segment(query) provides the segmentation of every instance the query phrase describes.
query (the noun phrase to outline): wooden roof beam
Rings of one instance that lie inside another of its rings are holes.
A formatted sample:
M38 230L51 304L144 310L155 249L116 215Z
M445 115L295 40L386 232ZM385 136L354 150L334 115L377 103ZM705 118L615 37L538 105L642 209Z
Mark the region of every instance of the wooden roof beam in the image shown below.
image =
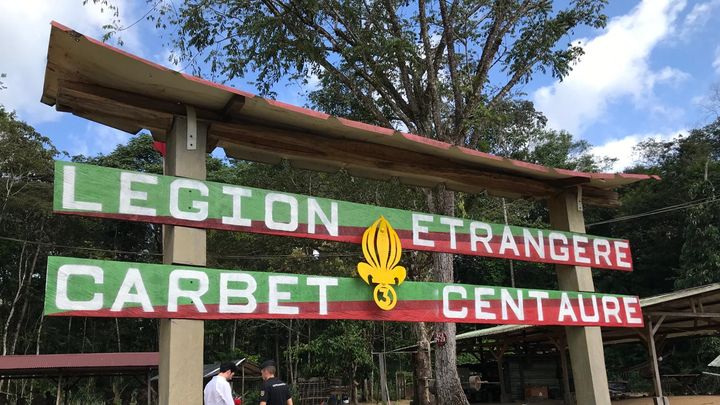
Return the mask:
M497 196L542 198L561 192L563 187L557 187L552 182L520 177L473 165L450 162L443 158L414 151L400 149L379 144L349 139L335 138L287 129L274 128L250 123L213 123L210 129L211 135L220 139L218 146L226 148L227 155L253 161L252 157L263 156L270 164L282 159L297 161L302 165L317 167L323 166L347 170L352 173L356 171L383 173L387 176L397 176L402 182L425 186L443 183L453 190L475 193L486 190ZM610 190L605 190L584 186L583 191L583 200L593 205L618 206L618 194Z

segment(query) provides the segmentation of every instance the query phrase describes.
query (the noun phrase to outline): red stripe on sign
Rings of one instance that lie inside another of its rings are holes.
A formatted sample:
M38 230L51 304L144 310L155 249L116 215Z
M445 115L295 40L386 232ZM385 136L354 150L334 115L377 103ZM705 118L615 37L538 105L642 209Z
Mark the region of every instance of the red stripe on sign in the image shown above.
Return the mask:
M597 256L592 242L578 243L579 249L585 249L577 254L572 243L562 248L557 245L552 253L546 237L542 255L530 247L526 254L523 236L513 236L518 254L511 248L502 249L502 235L495 235L488 242L489 249L482 243L476 243L473 250L469 234L457 234L454 249L451 243L449 234L442 232L422 233L422 240L432 241L433 247L413 244L413 232L409 230L397 230L403 249L439 252L444 252L552 264L560 264L604 268L625 271L632 271L632 256L629 246L621 250L629 266L620 266L614 247L609 254ZM108 213L64 211L54 211L59 214L74 215L125 220L201 228L206 228L305 238L320 240L327 240L359 244L366 228L340 225L337 236L328 235L324 226L316 226L316 233L308 233L307 224L299 224L296 231L280 231L268 228L263 221L253 221L251 226L247 227L225 224L219 219L210 219L203 221L193 221L166 217ZM553 254L557 257L567 257L567 259L554 259ZM581 259L588 259L589 263Z
M327 314L321 314L319 302L306 302L300 303L280 302L274 312L288 311L295 308L298 313L269 313L269 303L258 303L253 313L220 313L218 304L206 305L206 312L199 312L194 305L180 305L177 312L169 312L165 306L155 307L153 312L146 312L140 307L126 308L118 312L105 309L94 311L70 311L50 314L50 316L121 317L140 318L171 318L208 320L231 319L330 319L395 321L404 322L447 322L489 324L509 324L628 327L642 327L643 323L640 306L637 300L629 305L634 311L635 323L631 322L624 310L622 302L609 313L603 310L603 305L598 297L596 310L591 304L590 298L585 297L582 312L577 299L571 299L564 316L560 315L563 308L559 299L547 299L542 301L542 316L540 316L536 299L525 299L520 318L515 314L511 306L503 306L500 300L488 300L489 307L481 308L482 315L478 316L475 300L452 300L444 310L442 300L401 300L393 310L387 311L379 309L373 301L348 301L327 303ZM466 316L447 316L448 311L454 315L464 311Z

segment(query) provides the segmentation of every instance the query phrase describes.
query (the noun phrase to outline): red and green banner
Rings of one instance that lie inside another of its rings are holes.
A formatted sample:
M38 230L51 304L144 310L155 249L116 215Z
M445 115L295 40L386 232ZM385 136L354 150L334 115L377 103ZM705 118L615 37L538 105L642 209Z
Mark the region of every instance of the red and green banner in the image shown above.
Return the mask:
M404 249L434 251L538 262L574 265L630 271L633 267L628 241L576 233L519 227L353 203L240 186L114 169L68 162L55 161L54 212L59 213L196 227L310 238L361 244L363 232L382 215L397 232Z
M359 278L350 278L226 270L181 266L94 260L49 256L44 315L57 316L158 318L216 319L266 319L270 318L335 319L513 324L636 327L644 325L638 297L594 293L505 288L501 287L407 281L394 287L398 302L392 310L384 310L375 305L373 288Z

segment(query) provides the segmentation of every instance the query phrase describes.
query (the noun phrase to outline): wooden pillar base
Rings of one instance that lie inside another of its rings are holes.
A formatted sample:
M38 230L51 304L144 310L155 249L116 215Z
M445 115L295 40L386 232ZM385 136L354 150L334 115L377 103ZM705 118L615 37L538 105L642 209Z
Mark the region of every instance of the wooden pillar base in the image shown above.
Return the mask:
M668 397L653 397L653 405L670 405L670 402Z
M176 319L161 319L159 335L160 341L160 377L159 382L160 404L199 404L203 403L202 379L204 335L204 325L202 321Z

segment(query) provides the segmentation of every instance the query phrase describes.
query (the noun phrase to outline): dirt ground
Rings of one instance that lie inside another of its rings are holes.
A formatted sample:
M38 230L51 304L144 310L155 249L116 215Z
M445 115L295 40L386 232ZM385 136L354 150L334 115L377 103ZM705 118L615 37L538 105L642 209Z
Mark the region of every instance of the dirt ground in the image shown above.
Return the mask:
M720 405L720 396L683 396L681 397L669 397L671 405ZM649 398L639 398L637 399L631 399L619 401L613 401L613 404L618 405L651 405L653 401Z
M720 405L720 396L683 396L681 397L669 397L671 405ZM614 405L652 405L652 401L651 398L636 398L634 399L628 399L611 402ZM562 401L550 400L544 401L534 401L526 403L529 405L563 405ZM409 405L409 401L402 400L396 402L392 400L392 405ZM484 404L481 405L507 405L505 404ZM525 404L522 402L515 402L515 404ZM373 405L371 404L361 404L364 405Z

